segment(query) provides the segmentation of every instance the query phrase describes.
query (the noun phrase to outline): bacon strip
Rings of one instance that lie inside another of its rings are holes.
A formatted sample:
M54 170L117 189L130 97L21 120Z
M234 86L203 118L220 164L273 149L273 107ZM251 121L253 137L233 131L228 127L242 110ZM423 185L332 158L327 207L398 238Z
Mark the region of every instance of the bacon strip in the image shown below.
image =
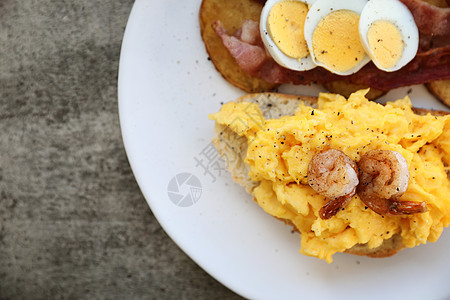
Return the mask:
M419 52L428 50L432 48L448 45L450 41L450 8L440 8L423 1L417 0L399 0L406 5L413 15L420 34L419 48Z
M253 76L275 84L289 83L298 84L323 83L340 80L368 86L385 91L399 87L423 83L435 80L450 79L450 8L439 8L418 0L400 0L412 11L420 34L420 48L415 58L406 66L395 72L385 72L380 70L372 63L368 64L358 72L349 76L342 76L334 74L320 67L307 71L300 72L287 69L277 64L265 50L259 33L258 22L247 20L243 23L243 27L233 36L228 35L222 24L218 21L213 25L217 34L221 37L223 43L235 59L241 69Z
M415 21L421 34L426 35L450 36L450 8L441 8L432 5L426 2L417 0L399 0L406 5L413 15Z

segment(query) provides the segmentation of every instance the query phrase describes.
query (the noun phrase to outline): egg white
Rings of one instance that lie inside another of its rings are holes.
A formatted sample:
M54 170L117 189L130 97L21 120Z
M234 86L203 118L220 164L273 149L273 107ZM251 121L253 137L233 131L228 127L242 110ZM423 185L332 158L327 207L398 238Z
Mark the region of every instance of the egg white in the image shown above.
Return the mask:
M372 0L367 3L361 14L359 26L360 40L366 52L371 58L375 65L380 69L389 72L395 71L403 67L415 57L418 49L419 41L419 33L412 14L404 4L397 0ZM391 68L385 68L379 64L369 46L367 35L371 24L379 20L385 20L394 24L400 31L403 41L404 46L402 56L395 66Z
M311 58L315 64L324 68L335 74L342 75L350 75L357 72L364 66L371 61L369 56L365 55L355 67L343 72L335 70L331 67L317 61L315 58L312 42L313 34L320 21L330 13L340 10L347 10L352 11L360 15L368 0L354 0L350 1L336 0L318 0L310 7L305 24L305 30L304 34L309 50ZM373 0L372 2L378 0Z
M271 9L276 3L281 2L286 0L268 0L262 10L260 18L260 32L262 40L266 48L274 60L280 65L286 68L297 71L304 71L312 69L316 67L316 65L311 58L311 54L301 59L293 58L288 56L281 51L276 44L271 38L267 28L267 21L269 13ZM295 1L305 3L308 7L312 5L316 0L292 0Z

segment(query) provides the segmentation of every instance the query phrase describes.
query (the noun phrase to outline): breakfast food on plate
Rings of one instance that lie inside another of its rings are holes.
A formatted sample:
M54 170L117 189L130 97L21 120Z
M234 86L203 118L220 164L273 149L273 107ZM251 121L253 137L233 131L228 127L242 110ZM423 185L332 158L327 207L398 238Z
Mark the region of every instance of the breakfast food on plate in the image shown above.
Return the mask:
M319 98L268 93L250 94L223 105L219 112L209 115L215 121L217 137L213 141L236 182L243 186L266 212L292 226L301 234L301 253L331 262L333 254L340 252L377 257L393 255L403 248L436 241L445 227L450 226L450 180L448 175L450 160L450 116L444 112L413 109L408 98L382 105L366 100L376 98L393 88L424 83L437 98L450 100L450 9L446 0L359 0L349 1L327 0L243 0L203 0L200 10L200 28L207 51L217 70L232 84L248 92L274 91L283 83L303 84L320 83L330 90L345 95L321 94Z
M320 94L319 98L267 93L248 94L223 105L219 112L211 114L209 118L216 122L214 144L227 163L227 167L235 181L244 187L267 213L293 226L301 235L301 253L331 262L333 254L341 252L378 257L393 255L403 248L436 241L442 232L450 223L450 180L448 176L450 160L450 116L444 112L419 110L412 107L408 97L382 105L365 99L366 90L361 90L347 98L334 94Z
M272 91L282 83L305 84L316 83L323 84L327 87L348 89L347 84L379 90L374 97L394 88L440 80L450 79L450 8L439 7L420 0L345 1L327 0L275 0L263 1L247 0L241 1L203 0L200 11L200 22L203 40L210 57L219 71L231 83L248 92ZM439 6L448 5L440 1Z

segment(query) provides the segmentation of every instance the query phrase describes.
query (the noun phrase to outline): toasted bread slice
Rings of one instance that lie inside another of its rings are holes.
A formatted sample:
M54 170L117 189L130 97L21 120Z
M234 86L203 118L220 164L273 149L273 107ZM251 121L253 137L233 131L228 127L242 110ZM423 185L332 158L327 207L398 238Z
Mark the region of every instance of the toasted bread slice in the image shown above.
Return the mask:
M253 194L254 190L260 183L252 181L248 175L250 169L248 165L244 163L247 151L247 141L245 137L241 137L225 126L216 123L215 128L216 135L213 139L213 143L219 153L227 161L227 169L231 174L234 181L242 186L248 193ZM239 98L234 102L252 102L258 104L265 118L278 118L285 115L294 115L301 101L313 107L317 107L317 97L297 96L274 93L259 93L257 94L249 94ZM399 233L384 241L382 245L374 249L370 249L367 244L358 244L345 252L356 255L374 257L383 257L392 256L405 247ZM444 115L449 113L442 111L437 111L415 108L415 113L423 115L430 113L434 115ZM281 220L290 225L296 230L295 226L287 220Z

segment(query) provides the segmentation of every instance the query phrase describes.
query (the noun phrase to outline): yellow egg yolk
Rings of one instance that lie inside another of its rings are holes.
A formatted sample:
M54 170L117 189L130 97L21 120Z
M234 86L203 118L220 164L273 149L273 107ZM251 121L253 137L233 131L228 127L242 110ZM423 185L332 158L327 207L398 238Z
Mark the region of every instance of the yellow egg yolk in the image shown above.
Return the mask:
M370 27L368 31L367 37L369 46L373 54L374 58L381 67L386 68L391 68L395 66L401 58L403 51L403 42L401 34L398 28L392 23L384 20L380 20L373 23Z
M347 10L339 10L329 14L320 21L313 33L312 42L312 46L316 61L317 61L334 70L340 72L345 72L356 66L365 56L365 52L360 41L358 28L359 16L357 13Z
M300 59L306 57L309 53L304 35L304 25L307 13L308 13L308 7L305 3L294 1L283 1L275 4L271 9L268 16L267 25L268 31L270 36L280 50L289 57Z

